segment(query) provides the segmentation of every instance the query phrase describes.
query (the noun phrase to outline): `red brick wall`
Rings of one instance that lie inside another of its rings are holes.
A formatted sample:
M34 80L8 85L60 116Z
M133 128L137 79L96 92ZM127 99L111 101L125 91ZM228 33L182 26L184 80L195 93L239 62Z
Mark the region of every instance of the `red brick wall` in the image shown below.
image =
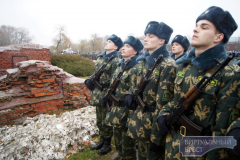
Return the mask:
M13 68L17 65L12 63L14 59L15 63L22 61L29 60L39 60L51 62L51 55L49 49L45 48L40 49L22 48L19 50L6 50L2 52L0 52L0 69L6 69ZM15 56L26 56L24 57L13 57Z
M62 71L61 69L55 66L50 65L46 62L40 61L42 62L35 62L27 66L20 64L18 70L14 72L8 71L16 69L11 69L7 70L7 77L0 79L0 91L4 91L0 95L0 125L13 124L18 124L22 118L28 116L32 117L44 113L50 113L53 111L63 108L74 108L78 109L89 105L88 102L90 100L91 92L87 88L83 82L83 80L75 77Z

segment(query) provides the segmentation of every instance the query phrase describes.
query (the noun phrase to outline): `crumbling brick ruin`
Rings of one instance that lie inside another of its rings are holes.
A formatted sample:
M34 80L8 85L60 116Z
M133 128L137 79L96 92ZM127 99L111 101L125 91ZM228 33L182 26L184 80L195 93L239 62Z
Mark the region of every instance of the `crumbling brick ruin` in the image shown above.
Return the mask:
M80 108L88 105L88 101L91 93L86 87L83 80L65 72L60 68L50 65L50 62L46 61L32 60L17 63L16 68L10 69L6 69L6 74L0 77L0 125L13 124L19 124L28 116L32 117L40 114L54 111L64 107L73 107Z

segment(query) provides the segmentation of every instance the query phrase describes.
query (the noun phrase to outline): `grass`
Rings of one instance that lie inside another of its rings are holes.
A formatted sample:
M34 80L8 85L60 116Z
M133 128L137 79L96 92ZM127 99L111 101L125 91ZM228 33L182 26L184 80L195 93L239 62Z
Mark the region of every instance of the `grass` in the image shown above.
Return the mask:
M90 150L90 147L93 145L87 144L89 145L85 146L85 149L81 151L79 151L75 154L68 154L66 157L66 158L60 160L107 160L116 152L116 148L114 143L114 139L112 137L111 145L112 143L112 151L105 155L98 155L98 150ZM96 140L96 144L99 141L100 137L101 136L94 136L93 139ZM73 150L73 148L69 148L69 150ZM83 145L82 143L81 145Z

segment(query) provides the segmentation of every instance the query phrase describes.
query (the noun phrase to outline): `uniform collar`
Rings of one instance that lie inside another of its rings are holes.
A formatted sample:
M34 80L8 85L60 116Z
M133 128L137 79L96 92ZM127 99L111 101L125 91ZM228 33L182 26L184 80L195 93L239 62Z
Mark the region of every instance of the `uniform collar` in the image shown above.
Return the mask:
M135 65L139 63L137 60L137 58L140 56L137 55L135 56L134 56L130 58L131 60L128 64L126 68L127 69L131 68ZM118 64L118 66L121 66L122 70L125 66L125 63L124 65L125 60L123 57Z
M227 54L224 48L224 46L223 44L219 44L205 51L196 57L195 56L195 48L192 48L189 53L186 54L180 58L176 61L176 64L188 63L191 61L195 67L196 66L199 70L206 70L216 65L217 64L214 60L214 58L216 58L220 61L226 58L227 56Z
M113 54L114 58L117 57L118 57L118 55L117 51L114 51L108 54L107 55L105 50L104 52L103 52L96 56L98 57L102 57L106 60L112 56Z
M164 58L165 57L169 56L169 53L167 49L166 44L163 45L163 46L159 48L150 55L148 50L146 50L144 54L138 58L137 57L137 61L141 61L145 59L146 59L147 62L150 67L154 65L155 63L154 58L157 59L161 53L162 54Z

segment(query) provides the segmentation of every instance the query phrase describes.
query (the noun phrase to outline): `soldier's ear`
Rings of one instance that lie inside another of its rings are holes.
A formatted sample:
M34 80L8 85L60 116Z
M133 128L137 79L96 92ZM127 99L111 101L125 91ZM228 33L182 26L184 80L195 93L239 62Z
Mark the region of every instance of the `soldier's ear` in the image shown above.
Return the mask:
M114 49L115 50L119 49L118 48L115 44Z

